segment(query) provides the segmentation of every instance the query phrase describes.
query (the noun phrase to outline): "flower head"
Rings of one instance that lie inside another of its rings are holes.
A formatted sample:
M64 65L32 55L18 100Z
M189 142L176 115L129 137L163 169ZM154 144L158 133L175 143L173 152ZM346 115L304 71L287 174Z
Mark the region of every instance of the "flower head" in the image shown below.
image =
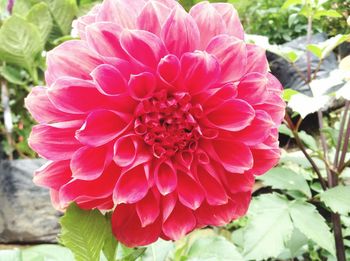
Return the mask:
M243 40L244 33L236 11L231 4L202 2L196 5L188 13L174 0L106 0L85 16L78 19L74 26L81 39L63 43L48 54L46 77L47 87L35 87L26 100L26 106L39 124L33 128L29 141L31 147L49 162L35 173L34 183L50 188L54 205L63 210L73 200L83 208L113 209L112 226L116 238L128 246L146 245L160 238L177 240L194 229L210 225L223 225L245 214L249 204L255 175L263 174L277 163L280 154L278 146L278 127L284 114L285 105L281 97L281 85L269 72L264 50Z

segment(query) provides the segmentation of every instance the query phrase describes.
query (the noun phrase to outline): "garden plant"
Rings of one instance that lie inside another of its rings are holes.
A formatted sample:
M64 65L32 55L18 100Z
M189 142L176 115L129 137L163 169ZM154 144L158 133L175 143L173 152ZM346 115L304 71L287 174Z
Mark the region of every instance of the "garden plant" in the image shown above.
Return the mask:
M57 244L0 249L0 260L76 260L80 261L119 260L350 260L350 52L339 51L350 42L348 19L350 8L346 1L309 0L270 1L266 0L241 1L109 0L0 0L0 6L1 158L9 160L43 157L47 162L33 174L33 184L49 190L53 207L62 213L60 220L61 231L57 236ZM308 93L297 92L293 86L283 86L270 71L266 51L283 59L301 81ZM286 42L304 36L306 40L298 50L286 46ZM337 68L327 72L327 58L335 61ZM321 32L328 39L323 42L314 42L314 36Z

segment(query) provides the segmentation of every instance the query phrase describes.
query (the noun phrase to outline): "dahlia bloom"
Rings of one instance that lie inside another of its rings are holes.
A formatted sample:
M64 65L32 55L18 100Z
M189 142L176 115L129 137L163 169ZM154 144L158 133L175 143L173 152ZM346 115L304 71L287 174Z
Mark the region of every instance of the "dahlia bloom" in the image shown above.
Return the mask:
M113 210L112 225L114 234L119 241L130 247L150 244L160 237L167 240L177 240L194 229L210 225L215 226L223 225L245 214L249 204L255 175L263 174L277 163L280 155L278 144L278 127L284 115L285 104L281 98L281 85L268 71L268 66L264 49L244 42L244 32L236 11L231 4L202 2L194 6L188 14L175 0L106 0L85 16L78 19L74 25L82 40L69 40L48 53L46 77L47 87L35 87L26 99L26 106L39 124L34 127L29 139L30 147L50 161L35 173L34 183L51 189L52 203L59 209L65 209L69 203L74 201L81 207L87 209Z

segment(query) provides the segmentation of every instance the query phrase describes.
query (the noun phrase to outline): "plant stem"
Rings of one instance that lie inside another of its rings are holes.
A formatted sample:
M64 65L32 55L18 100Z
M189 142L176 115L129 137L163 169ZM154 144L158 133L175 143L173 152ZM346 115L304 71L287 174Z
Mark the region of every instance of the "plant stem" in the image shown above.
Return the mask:
M13 126L12 119L12 113L11 113L9 93L7 83L5 80L0 79L1 83L1 104L3 108L4 112L4 120L5 134L8 144L10 148L9 155L9 160L13 160L13 155L12 153L13 149L13 145L14 143L12 137L12 130Z
M348 112L349 110L350 105L350 101L346 101L345 107L342 119L341 120L340 128L337 143L336 150L335 154L334 163L333 162L335 168L339 168L338 163L339 159L339 155L342 143L344 133L344 129Z
M323 61L323 59L320 59L318 64L317 67L313 73L312 78L311 76L311 80L312 80L316 79L317 75L321 68Z
M314 161L308 153L298 134L298 132L296 129L287 112L286 111L285 118L285 119L289 127L293 134L294 138L296 141L297 145L307 159L311 165L317 176L323 190L325 190L327 189L327 185L321 174L321 173L318 167Z
M313 20L312 15L309 15L308 17L307 34L307 44L308 46L311 42L312 38L312 28ZM311 52L309 51L307 51L307 82L310 83L311 81Z
M347 125L345 130L345 134L343 146L342 151L339 162L338 167L341 168L345 161L345 159L347 152L349 143L350 135L350 114L349 117Z
M331 213L331 217L334 228L334 235L336 247L336 251L337 259L339 261L346 261L345 251L342 233L342 229L341 224L340 215L336 213Z

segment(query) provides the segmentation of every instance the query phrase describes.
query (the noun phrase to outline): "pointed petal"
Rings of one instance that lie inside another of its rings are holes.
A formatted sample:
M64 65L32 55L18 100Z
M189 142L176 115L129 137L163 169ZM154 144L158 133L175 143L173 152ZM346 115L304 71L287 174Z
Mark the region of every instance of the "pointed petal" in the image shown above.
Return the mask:
M127 92L127 85L126 80L120 71L116 68L110 65L105 64L97 67L91 74L96 84L97 89L103 94L106 95L117 95L122 94Z
M193 18L197 24L200 32L201 42L200 40L201 49L204 49L212 38L220 34L223 34L227 32L225 23L221 15L217 11L211 3L204 1L206 2L200 2L192 7L189 13Z
M43 125L34 126L30 135L28 142L31 148L44 158L51 160L63 160L70 159L74 152L80 148L81 144L76 140L74 136L76 128L61 128L55 127L48 125Z
M112 218L112 230L117 240L129 248L142 246L151 244L157 240L160 235L161 231L161 226L160 219L158 219L154 222L148 226L142 227L141 223L135 210L135 206L127 204L121 204L116 207L113 213Z
M215 58L211 55L205 52L197 51L193 53L187 53L182 56L180 61L181 65L181 75L183 82L183 86L193 95L204 91L209 88L219 80L220 74L220 68L219 64Z
M148 31L156 35L160 36L161 28L171 11L172 10L159 1L153 1L151 0L146 3L137 19L137 28L143 30Z
M254 184L255 179L253 175L249 172L246 172L242 174L230 173L226 173L225 177L227 182L227 186L228 190L232 193L248 192L252 191Z
M141 164L147 162L150 158L150 154L147 149L144 143L138 136L134 135L126 135L119 138L114 145L114 160L116 164L122 167L130 166L131 164L135 165Z
M267 87L268 80L266 76L262 74L258 73L249 73L244 76L240 81L237 87L238 95L237 93L237 98L247 101L250 104L255 105L253 104L263 103L269 94Z
M221 15L226 25L228 34L236 37L243 40L244 38L244 32L243 27L240 21L237 10L235 9L231 3L214 3L213 6Z
M161 61L159 62L157 71L160 77L165 81L169 83L172 83L177 80L178 77L180 73L180 62L178 58L174 55L170 54L161 59Z
M256 149L255 149L253 147L251 150L254 159L254 163L253 167L250 171L255 175L261 175L265 173L272 168L278 164L280 157L280 152L279 148Z
M176 205L178 199L176 193L177 192L173 192L173 193L168 194L162 197L161 196L162 201L162 205L161 203L163 213L162 218L164 221L167 220L170 215L174 209Z
M147 72L143 72L143 73L136 75L131 75L128 88L129 90L130 96L136 100L143 100L151 97L153 94L156 88L156 80L153 74Z
M149 32L140 30L124 30L121 35L121 45L130 58L143 65L155 70L161 58L167 54L166 48L160 38L153 34Z
M219 35L211 40L207 46L206 51L214 56L220 62L222 76L221 77L221 82L226 82L237 81L243 76L246 71L247 59L247 51L246 44L241 40L235 37L226 35Z
M145 197L140 201L136 203L136 208L137 214L141 222L141 227L145 227L155 222L158 217L160 213L160 210L159 201L155 196L152 191L149 191L146 197Z
M192 178L186 173L179 171L178 172L178 184L177 189L179 200L183 205L193 210L197 209L201 204L203 201L205 196L203 190L197 181L196 181Z
M155 169L155 183L160 193L164 196L172 192L176 189L177 185L177 175L176 170L171 162L163 162L159 164L158 164Z
M33 181L36 185L50 188L55 190L59 190L59 188L70 181L72 173L71 173L69 164L69 160L64 160L66 161L62 161L48 162L40 168L39 169L35 171Z
M164 234L172 240L178 240L180 239L191 231L196 227L196 220L194 216L192 211L178 202L173 210L171 214L168 218L163 224L163 225L162 229Z
M48 88L39 86L33 88L29 94L25 99L25 105L35 120L40 123L48 123L58 121L67 121L76 119L81 117L79 115L75 115L63 112L56 108L49 99L47 93Z
M112 160L112 151L110 146L103 146L95 148L93 147L85 146L76 151L73 155L71 160L70 165L72 172L74 178L84 180L94 180L101 176L106 167L109 165Z
M191 52L198 49L200 41L200 36L198 28L196 23L193 19L181 6L177 5L178 6L174 7L171 13L167 19L162 29L161 34L163 40L169 52L179 57L186 52Z
M70 40L72 41L67 41L50 51L47 55L47 70L45 75L46 83L49 85L53 84L57 79L64 76L68 76L83 79L91 79L90 73L94 68L103 63L96 55L91 52L87 45L84 41L74 40Z
M285 103L280 95L274 93L270 93L270 94L266 100L261 104L254 105L254 108L258 110L263 110L267 112L269 114L276 125L280 125L284 117L286 104Z
M229 223L234 219L236 206L235 208L235 206L231 200L226 204L216 206L212 206L207 203L203 203L201 207L195 211L195 216L199 225L202 226L209 226L207 225L216 226L221 226L225 225Z
M266 50L256 45L251 44L247 44L248 56L247 60L246 73L253 72L257 72L262 74L266 74L267 73L269 69L269 65L266 56Z
M230 131L238 131L245 128L251 123L255 116L255 112L253 108L249 104L242 100L236 99L232 99L224 102L219 106L211 111L211 112L207 114L207 118L210 123L218 128Z
M145 170L143 165L139 165L122 174L115 188L113 193L113 197L115 204L127 203L130 204L138 202L146 196L149 189L148 180L147 181Z
M124 117L117 113L113 111L105 110L98 110L100 111L95 111L89 114L83 126L77 131L75 136L81 143L89 146L96 147L103 145L115 139L127 128L128 124Z

